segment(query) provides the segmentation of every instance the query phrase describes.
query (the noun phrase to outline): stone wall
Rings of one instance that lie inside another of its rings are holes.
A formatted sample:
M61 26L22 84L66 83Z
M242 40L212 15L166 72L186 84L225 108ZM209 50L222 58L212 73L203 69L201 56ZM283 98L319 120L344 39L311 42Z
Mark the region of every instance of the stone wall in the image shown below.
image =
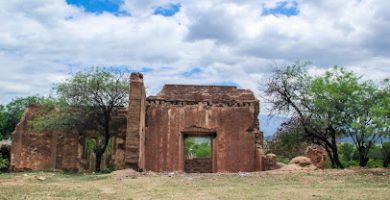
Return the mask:
M194 86L183 86L175 88L164 88L162 92L155 97L150 97L147 99L146 124L146 162L145 166L146 170L159 171L185 171L184 150L184 143L183 130L193 127L200 127L204 129L211 129L216 131L216 137L213 139L212 166L212 172L226 172L255 171L259 168L256 159L256 146L261 145L256 143L257 139L260 135L258 124L258 113L259 103L257 99L245 90L242 94L234 87L215 87L199 86L199 89ZM218 93L220 98L213 99L213 93Z
M73 171L88 170L94 170L94 156L85 156L85 137L81 136L74 132L34 132L28 125L28 121L32 119L39 111L39 106L33 105L26 108L20 122L13 133L11 151L11 165L10 167L12 171L35 170L41 170L60 169ZM113 136L111 140L112 145L103 157L102 168L108 167L112 169L124 169L124 160L126 129L126 119L127 109L123 108L117 108L113 115L112 126ZM94 132L90 132L87 137L93 137Z
M125 153L125 166L140 170L144 169L145 158L144 154L145 150L145 103L146 96L143 80L143 75L138 73L132 73L130 79L130 87L129 102L128 113L126 142Z
M133 73L130 78L129 108L117 108L113 114L112 119L113 135L111 139L111 148L105 153L103 167L107 166L115 170L131 167L138 170L167 171L185 171L184 146L184 139L187 134L199 135L212 137L212 156L210 162L211 172L223 172L256 171L263 170L262 134L259 130L258 114L259 110L259 102L251 91L228 86L166 85L158 95L146 98L143 75L138 73ZM57 169L76 170L91 169L94 165L93 157L85 155L85 137L72 132L36 133L29 128L28 122L39 110L39 106L30 106L26 110L13 135L11 154L11 170L38 170ZM189 168L200 170L190 164ZM93 137L93 132L87 137Z
M39 108L38 106L31 106L26 108L20 123L16 127L13 136L11 151L11 170L15 171L26 170L36 170L55 169L76 170L78 167L77 156L78 158L78 135L73 133L38 133L31 130L28 126L28 121L38 112Z
M192 159L186 159L185 162L185 172L190 173L211 173L212 171L212 160L209 158L194 158Z

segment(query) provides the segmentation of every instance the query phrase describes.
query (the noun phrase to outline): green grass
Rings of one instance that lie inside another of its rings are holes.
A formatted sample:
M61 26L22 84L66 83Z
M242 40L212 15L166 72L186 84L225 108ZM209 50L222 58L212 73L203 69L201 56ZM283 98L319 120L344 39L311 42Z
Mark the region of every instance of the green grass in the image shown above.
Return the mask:
M136 175L126 176L120 174L104 174L100 175L84 174L74 174L43 172L0 174L0 199L125 199L194 199L198 200L209 199L387 199L390 195L390 170L347 169L349 170L323 170L296 172L268 171L264 172L237 174L179 174L172 176L161 174ZM37 177L44 177L46 180L38 180Z

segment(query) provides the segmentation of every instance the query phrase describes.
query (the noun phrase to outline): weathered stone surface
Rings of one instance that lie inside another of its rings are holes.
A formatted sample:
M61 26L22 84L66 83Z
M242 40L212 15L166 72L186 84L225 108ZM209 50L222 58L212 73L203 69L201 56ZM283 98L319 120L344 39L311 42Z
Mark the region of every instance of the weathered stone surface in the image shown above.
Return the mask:
M284 166L284 164L282 163L277 162L277 156L274 154L272 153L270 153L263 156L264 164L264 170L273 170L278 169Z
M138 73L133 73L130 78L130 89L128 113L126 142L125 161L127 167L131 167L138 170L141 170L145 168L145 154L144 156L145 148L145 101L146 97L144 85L143 80L143 75Z
M255 171L264 171L265 169L265 165L264 156L265 156L261 145L259 144L257 144L256 147L256 155L255 160L256 164L255 165Z
M289 164L293 164L297 165L301 167L309 166L313 164L312 163L310 159L310 158L303 156L298 156L294 158L289 162Z
M78 170L94 170L94 157L85 157L84 147L85 143L84 137L79 136L77 133L71 131L69 132L42 132L38 133L32 130L28 125L28 121L39 112L40 107L36 105L32 105L27 107L22 117L13 134L11 153L11 170L15 171L32 170L42 170L59 169L75 171ZM124 139L126 135L126 126L122 123L126 121L125 115L124 117L120 108L118 111L114 113L112 126L116 133L112 138L113 146L108 149L114 149L112 152L106 151L113 154L107 155L106 152L103 156L103 168L108 167L115 169L122 169L124 166ZM120 145L120 141L122 141L122 145Z
M185 167L184 156L184 142L185 130L191 127L197 127L204 130L215 130L215 133L205 133L205 131L200 131L196 134L215 136L212 140L212 172L219 172L256 171L256 137L259 137L258 116L259 101L255 99L253 95L246 90L240 90L234 87L216 86L205 86L167 85L157 96L147 98L146 119L146 143L145 166L146 170L159 171L184 171Z
M212 160L209 158L193 158L191 159L186 159L185 162L185 172L190 173L211 173L212 171Z
M113 121L114 134L111 140L112 145L103 156L103 165L116 170L130 167L139 170L166 171L186 171L186 166L189 171L234 172L256 171L264 170L268 160L264 159L262 148L263 136L259 129L258 115L259 111L259 102L251 91L238 88L231 86L166 85L157 96L146 97L142 74L135 73L130 76L129 108L117 108L112 117ZM44 133L35 133L29 128L27 123L40 108L32 106L27 108L13 135L11 155L11 170L23 170L27 169L36 170L57 169L80 170L93 168L93 156L84 153L86 138L72 132ZM211 137L212 157L207 161L199 159L195 162L186 164L184 157L184 138L188 136L204 136ZM91 132L87 137L94 137L95 133Z
M327 156L327 152L326 151L323 147L316 145L312 146L308 146L305 151L305 156L308 157L315 166L320 169L324 169L325 164Z
M27 124L29 119L30 119L39 111L39 106L29 106L23 114L21 121L17 126L13 134L11 153L11 170L15 171L24 170L34 170L53 169L55 168L60 169L73 170L77 169L77 156L78 136L73 133L37 133L32 131Z

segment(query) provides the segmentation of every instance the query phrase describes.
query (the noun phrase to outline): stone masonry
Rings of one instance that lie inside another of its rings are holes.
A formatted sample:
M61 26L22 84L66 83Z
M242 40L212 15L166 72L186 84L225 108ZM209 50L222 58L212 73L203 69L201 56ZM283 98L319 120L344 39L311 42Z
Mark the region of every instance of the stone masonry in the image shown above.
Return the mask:
M115 133L111 139L111 150L106 153L104 165L114 170L128 168L156 171L219 172L260 171L264 169L262 145L263 137L259 129L258 115L259 111L259 102L250 90L240 89L234 86L167 85L155 96L146 97L143 75L139 73L132 73L130 79L129 104L127 108L118 108L114 115L113 127L115 127ZM73 132L38 133L31 130L28 125L28 121L39 111L39 106L32 105L26 109L24 114L13 135L11 150L11 170L17 171L24 170L44 170L53 169L76 170L87 170L91 169L89 162L84 153L85 139ZM203 136L211 138L212 153L209 159L186 160L184 153L184 139L188 136Z

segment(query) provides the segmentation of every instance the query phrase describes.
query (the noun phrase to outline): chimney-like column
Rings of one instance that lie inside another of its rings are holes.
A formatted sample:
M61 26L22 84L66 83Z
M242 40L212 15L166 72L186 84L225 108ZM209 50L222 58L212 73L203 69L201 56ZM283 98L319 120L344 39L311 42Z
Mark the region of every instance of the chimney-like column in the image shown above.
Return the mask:
M130 79L129 104L127 114L128 115L127 122L126 144L125 155L125 166L138 170L143 170L144 168L145 146L144 148L145 140L145 103L146 97L144 84L143 79L143 75L140 73L131 73Z

